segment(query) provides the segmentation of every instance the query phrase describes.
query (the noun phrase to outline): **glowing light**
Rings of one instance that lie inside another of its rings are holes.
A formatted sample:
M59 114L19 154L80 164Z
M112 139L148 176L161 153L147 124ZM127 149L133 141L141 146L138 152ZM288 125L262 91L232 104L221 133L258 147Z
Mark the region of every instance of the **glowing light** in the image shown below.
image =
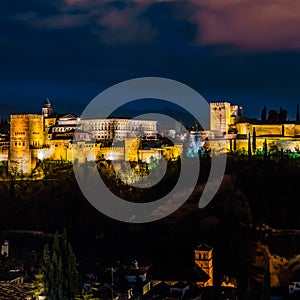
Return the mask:
M88 161L95 161L95 155L91 154L88 159Z
M118 158L116 156L118 155L114 152L108 152L107 155L107 159L110 160L115 160Z
M52 149L48 149L50 150L39 150L37 154L38 159L41 160L45 159L45 158L49 157L53 154L54 150Z

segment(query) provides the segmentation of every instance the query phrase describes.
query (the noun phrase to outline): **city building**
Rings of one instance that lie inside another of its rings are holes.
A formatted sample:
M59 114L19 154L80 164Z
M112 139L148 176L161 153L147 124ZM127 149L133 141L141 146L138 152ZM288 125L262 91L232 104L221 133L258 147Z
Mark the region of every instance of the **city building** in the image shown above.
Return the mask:
M202 286L213 286L213 248L205 244L201 244L194 249L195 264L208 275L208 278L206 282L197 282L197 285Z
M210 104L210 131L205 132L204 139L207 138L215 149L219 149L217 143L222 138L225 142L224 152L240 152L248 153L248 150L254 154L264 151L264 149L294 153L300 153L300 123L298 119L291 121L287 120L287 112L281 108L279 112L272 110L269 111L269 116L267 117L267 111L265 106L264 108L261 120L244 117L242 107L225 102L216 102Z
M44 129L43 115L35 114L19 114L15 115L10 115L10 148L9 152L8 165L10 172L17 173L21 173L25 174L29 173L33 170L36 165L38 158L37 154L39 149L47 148Z
M142 120L118 118L102 119L81 119L77 116L72 114L68 114L60 116L54 113L49 99L46 99L41 114L12 114L10 117L10 135L9 142L5 140L0 140L0 159L3 161L7 160L9 172L16 175L30 175L40 160L48 159L73 162L76 158L80 162L95 160L100 157L107 159L124 159L128 161L137 161L141 160L149 161L152 155L159 159L164 155L168 157L176 157L180 151L180 146L171 148L166 145L163 150L151 149L145 150L141 148L141 139L154 139L157 134L157 121L149 120ZM114 147L113 142L124 142L123 146Z
M73 114L59 115L53 111L50 101L46 99L40 114L11 114L10 121L9 140L6 132L0 135L0 162L8 162L8 169L11 174L20 175L31 175L40 160L48 159L72 162L76 159L80 162L96 160L100 158L112 160L141 161L150 162L152 158L158 159L162 158L175 159L184 152L190 157L198 156L201 152L211 149L214 153L223 152L237 152L258 154L266 149L300 154L300 121L286 121L286 111L281 109L279 113L272 110L266 118L267 111L264 107L264 115L261 120L243 117L243 108L237 105L233 105L229 102L215 102L210 104L210 130L202 131L190 131L187 150L183 146L184 140L177 144L162 144L158 146L156 142L151 146L144 147L144 142L157 139L157 121L117 118L102 119L92 118L81 119Z
M212 102L214 103L210 103L210 130L213 131L221 132L221 133L225 134L229 133L230 127L236 123L242 115L242 107L240 107L236 105L231 105L231 103L227 102Z

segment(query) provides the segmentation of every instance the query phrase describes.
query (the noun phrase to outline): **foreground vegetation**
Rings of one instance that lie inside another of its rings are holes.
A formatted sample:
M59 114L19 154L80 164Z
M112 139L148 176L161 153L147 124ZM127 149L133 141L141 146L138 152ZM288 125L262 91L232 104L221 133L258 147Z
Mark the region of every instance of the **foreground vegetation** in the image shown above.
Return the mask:
M214 246L214 267L216 282L220 281L224 275L237 278L240 286L247 286L251 281L255 285L257 281L262 283L265 270L268 264L275 256L285 258L292 263L295 255L300 253L300 238L297 233L288 236L276 233L275 229L300 229L300 190L298 186L300 171L298 160L264 159L229 156L223 183L213 201L204 209L197 209L198 201L209 173L210 158L201 158L201 171L197 186L190 198L183 206L171 215L157 222L145 224L125 224L108 218L97 211L88 203L78 188L71 165L63 163L49 163L45 179L34 181L28 180L2 181L0 187L0 227L3 231L2 238L14 235L8 230L35 230L49 232L67 229L79 262L80 272L90 272L96 265L109 265L117 260L128 259L139 257L148 262L159 264L185 265L193 262L192 248L202 241ZM177 162L169 162L170 172L166 174L165 181L157 190L135 190L136 198L132 201L139 201L148 195L147 201L166 193L176 181L180 167ZM132 189L123 185L112 172L110 162L102 162L100 167L102 176L111 190L122 194L133 193ZM20 261L28 260L27 253L34 247L41 257L45 240L32 243L26 240L23 246L18 237L14 245L16 259ZM277 276L277 285L284 285L293 278L299 276L297 269L284 270L284 264L281 271L284 275ZM276 271L270 266L271 273ZM275 282L273 273L270 278Z

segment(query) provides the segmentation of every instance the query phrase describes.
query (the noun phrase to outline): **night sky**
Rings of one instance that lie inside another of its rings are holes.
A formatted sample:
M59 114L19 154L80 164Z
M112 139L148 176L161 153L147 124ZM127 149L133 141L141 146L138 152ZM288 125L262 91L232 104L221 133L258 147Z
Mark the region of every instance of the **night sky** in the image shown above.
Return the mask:
M99 93L113 84L136 77L153 76L165 77L183 82L196 90L209 101L227 101L244 106L244 114L253 117L259 117L262 106L277 109L282 106L289 111L288 119L295 119L296 106L300 101L300 0L186 0L181 2L137 0L124 2L88 0L29 0L9 1L3 0L0 5L0 117L16 112L39 112L45 98L49 98L56 111L80 114L86 105Z

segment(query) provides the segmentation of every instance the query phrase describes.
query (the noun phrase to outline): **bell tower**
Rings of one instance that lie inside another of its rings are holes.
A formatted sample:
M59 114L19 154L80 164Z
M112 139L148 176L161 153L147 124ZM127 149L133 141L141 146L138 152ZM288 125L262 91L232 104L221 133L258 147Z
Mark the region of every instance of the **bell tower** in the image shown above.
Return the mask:
M195 259L195 264L203 270L209 277L209 279L205 282L204 286L213 286L213 248L205 244L200 244L199 246L194 249Z
M42 108L42 114L45 118L50 117L51 117L51 116L53 112L51 104L48 98L47 97L44 103L44 106Z

